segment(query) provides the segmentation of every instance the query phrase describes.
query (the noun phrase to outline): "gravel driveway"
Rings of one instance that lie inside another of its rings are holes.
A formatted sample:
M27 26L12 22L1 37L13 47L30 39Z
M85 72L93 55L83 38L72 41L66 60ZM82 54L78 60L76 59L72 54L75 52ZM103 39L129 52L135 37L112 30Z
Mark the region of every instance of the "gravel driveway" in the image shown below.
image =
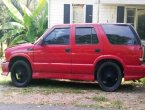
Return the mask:
M139 110L145 110L145 85L139 83L131 82L123 83L121 87L115 92L106 92L102 91L97 83L83 82L79 82L60 80L62 81L54 80L34 80L28 87L24 88L19 88L13 87L9 78L4 77L0 76L0 110L31 110L50 110L94 110L99 109L106 110L110 109L110 110L114 109Z
M90 109L86 108L88 109L83 108L71 107L67 107L55 106L41 105L30 105L26 104L28 105L24 104L23 105L21 104L22 105L14 104L0 104L0 110L96 110L98 109L94 109L88 108Z

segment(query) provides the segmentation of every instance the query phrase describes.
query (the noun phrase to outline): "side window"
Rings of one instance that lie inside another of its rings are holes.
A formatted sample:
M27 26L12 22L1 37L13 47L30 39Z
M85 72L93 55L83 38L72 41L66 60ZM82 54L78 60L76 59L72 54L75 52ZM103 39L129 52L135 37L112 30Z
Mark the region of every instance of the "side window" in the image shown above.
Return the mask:
M90 27L76 27L76 34L75 38L76 44L97 44L98 43L98 39L94 28Z
M140 44L140 42L138 36L132 27L127 25L119 25L107 24L103 24L102 26L106 35L107 36L109 41L111 42L109 43L120 45L127 45Z
M61 45L65 45L69 44L70 29L68 28L57 28L55 29L49 34L48 35L45 39L45 41L44 39L45 44L53 44L58 45L56 44Z

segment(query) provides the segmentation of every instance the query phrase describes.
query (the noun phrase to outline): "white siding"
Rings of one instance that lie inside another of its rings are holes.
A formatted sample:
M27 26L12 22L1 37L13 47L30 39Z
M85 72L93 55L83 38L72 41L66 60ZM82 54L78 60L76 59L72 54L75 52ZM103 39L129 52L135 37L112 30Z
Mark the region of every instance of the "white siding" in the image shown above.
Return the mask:
M98 21L98 5L94 4L93 7L93 23L97 23Z
M145 4L145 0L100 0L100 3L105 4L132 4L139 5L137 4L144 5ZM98 0L95 1L98 2Z
M50 27L56 24L63 24L64 14L64 4L70 4L70 5L74 4L78 4L93 5L93 23L99 22L102 23L116 23L117 19L117 7L118 5L122 5L126 7L140 7L139 9L145 5L145 0L100 0L100 3L99 5L98 2L99 0L48 0L49 2L49 6L48 23L49 21L48 27ZM70 21L72 21L72 7L70 10L71 12L70 17ZM98 5L99 7L99 14L98 12ZM99 18L98 16L99 15Z
M97 5L95 4L96 2L96 0L49 0L49 16L48 14L49 20L48 18L49 22L48 27L50 27L56 24L63 24L63 20L64 14L63 16L64 12L64 4L83 4L88 5L86 4L93 5L93 22L96 22L97 20ZM70 17L72 17L71 15Z
M99 22L102 23L116 23L117 17L117 6L113 5L100 5L99 10Z

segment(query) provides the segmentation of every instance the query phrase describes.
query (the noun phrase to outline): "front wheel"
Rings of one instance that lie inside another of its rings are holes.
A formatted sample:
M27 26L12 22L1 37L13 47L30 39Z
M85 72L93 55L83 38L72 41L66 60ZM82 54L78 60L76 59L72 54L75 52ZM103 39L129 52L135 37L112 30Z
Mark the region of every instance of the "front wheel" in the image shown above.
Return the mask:
M11 71L11 79L13 84L17 87L24 87L28 85L31 80L32 76L31 70L30 67L25 61L19 60L20 61L16 61L12 66Z
M112 62L106 62L102 64L101 64L97 72L97 80L100 86L104 91L111 92L115 91L121 84L122 78L122 73L120 68L116 63Z

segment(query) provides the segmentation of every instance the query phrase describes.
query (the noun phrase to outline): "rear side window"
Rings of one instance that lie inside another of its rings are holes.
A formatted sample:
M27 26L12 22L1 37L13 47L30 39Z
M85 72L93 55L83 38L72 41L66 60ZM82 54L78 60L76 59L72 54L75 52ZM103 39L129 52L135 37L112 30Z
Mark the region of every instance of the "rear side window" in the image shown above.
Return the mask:
M102 26L105 32L106 36L107 36L109 41L111 42L109 43L115 44L122 45L120 44L125 45L129 45L140 44L140 41L138 36L132 27L127 25L121 25L113 24L115 25L111 24L103 24Z
M75 38L76 44L97 44L98 43L98 39L94 28L92 27L76 27L76 34Z

